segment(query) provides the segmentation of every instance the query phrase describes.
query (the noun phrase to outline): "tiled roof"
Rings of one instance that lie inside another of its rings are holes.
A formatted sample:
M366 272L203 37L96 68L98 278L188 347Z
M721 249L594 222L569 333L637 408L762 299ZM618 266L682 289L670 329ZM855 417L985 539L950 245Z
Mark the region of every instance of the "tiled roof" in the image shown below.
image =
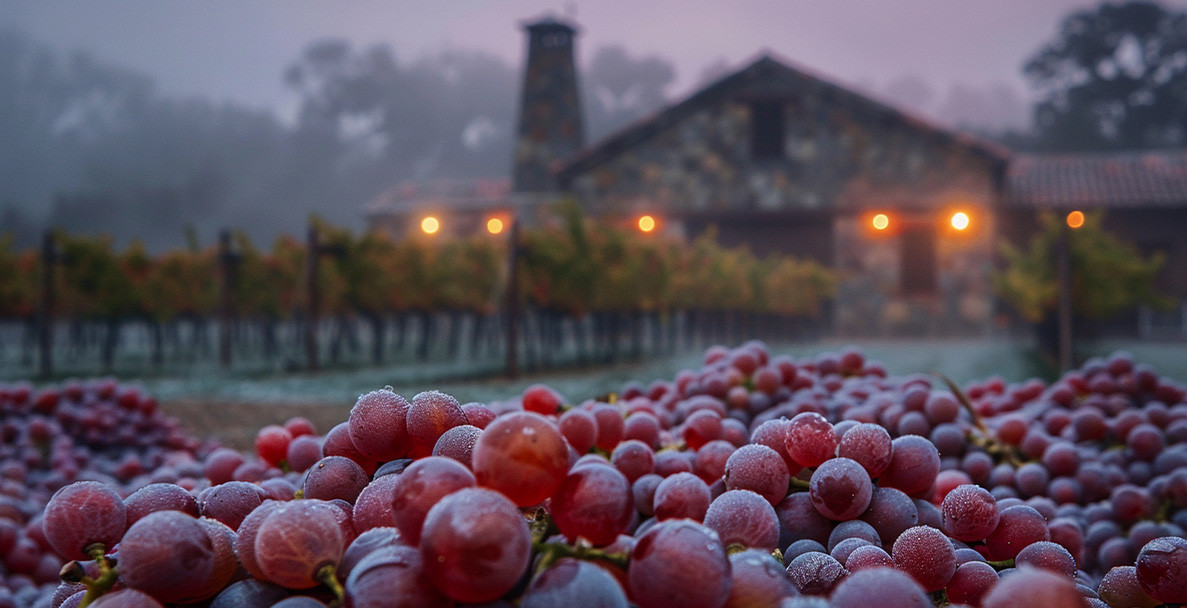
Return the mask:
M1062 154L1015 154L1008 168L1007 205L1025 207L1092 207L1115 208L1149 206L1187 206L1187 149Z

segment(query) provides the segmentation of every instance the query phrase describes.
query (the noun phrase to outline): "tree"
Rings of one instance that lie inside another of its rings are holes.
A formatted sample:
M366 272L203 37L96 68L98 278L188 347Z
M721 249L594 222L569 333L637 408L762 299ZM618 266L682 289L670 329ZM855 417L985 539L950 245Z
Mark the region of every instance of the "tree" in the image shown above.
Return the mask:
M1034 110L1040 145L1053 150L1117 149L1187 144L1187 13L1169 11L1154 2L1135 1L1122 4L1104 4L1096 9L1073 13L1064 20L1056 37L1027 61L1023 71L1041 96Z
M1073 317L1079 320L1103 320L1140 304L1163 305L1166 298L1156 290L1155 281L1164 261L1163 255L1143 256L1136 248L1103 230L1103 215L1096 213L1087 215L1083 226L1070 232L1068 237L1071 277L1070 286ZM1006 267L994 277L997 294L1025 319L1034 324L1043 348L1052 348L1055 342L1048 332L1052 332L1059 300L1059 279L1057 264L1063 219L1047 212L1040 219L1040 229L1025 248L1005 243L1001 247Z

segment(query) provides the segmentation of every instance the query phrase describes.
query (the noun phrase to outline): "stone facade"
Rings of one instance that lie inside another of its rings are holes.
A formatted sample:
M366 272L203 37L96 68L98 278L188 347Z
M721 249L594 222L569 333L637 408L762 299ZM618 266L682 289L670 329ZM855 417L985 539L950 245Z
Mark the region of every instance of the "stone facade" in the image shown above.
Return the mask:
M994 233L993 211L1000 203L1006 156L996 148L937 128L870 99L790 67L769 57L764 57L651 118L585 150L565 164L558 174L560 188L576 195L593 214L628 215L644 212L656 214L691 236L713 225L724 244L745 244L758 254L785 253L817 259L841 271L844 281L834 311L833 325L839 333L888 334L899 332L965 333L987 329L993 310L989 274L992 268ZM959 209L970 215L970 227L960 232L947 226L949 216ZM887 212L892 225L880 233L867 227L870 213Z

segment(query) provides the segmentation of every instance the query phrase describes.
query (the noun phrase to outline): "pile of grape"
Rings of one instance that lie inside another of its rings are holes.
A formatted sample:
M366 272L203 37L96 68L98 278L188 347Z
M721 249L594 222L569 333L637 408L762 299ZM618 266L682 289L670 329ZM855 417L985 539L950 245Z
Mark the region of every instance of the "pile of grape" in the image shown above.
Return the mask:
M1089 361L1050 385L1034 380L1011 385L994 377L962 387L922 374L894 378L855 348L799 360L770 354L760 341L706 350L701 366L649 384L631 383L612 395L573 404L547 385L533 385L514 400L465 404L434 390L406 399L387 388L360 395L348 418L322 435L300 417L259 430L254 455L203 445L168 432L147 443L139 470L129 459L89 469L71 449L77 468L66 474L56 462L33 486L58 489L40 513L21 507L38 498L0 503L0 538L8 590L0 589L0 606L260 607L636 606L642 608L953 606L1029 608L1171 606L1187 602L1187 391L1123 353ZM3 391L6 441L4 494L18 493L14 455L33 463L31 420L43 397L27 394L19 404ZM152 408L114 408L102 415Z

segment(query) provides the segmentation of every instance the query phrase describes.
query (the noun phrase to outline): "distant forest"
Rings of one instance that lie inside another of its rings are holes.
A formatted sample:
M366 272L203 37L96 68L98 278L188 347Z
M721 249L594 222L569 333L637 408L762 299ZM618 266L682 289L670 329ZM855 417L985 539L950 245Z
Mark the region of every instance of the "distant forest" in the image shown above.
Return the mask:
M16 31L0 29L0 234L11 233L19 246L31 246L48 226L79 234L107 234L123 245L137 238L151 251L212 243L221 228L241 230L262 244L282 234L300 234L312 213L341 227L362 228L361 206L380 192L406 180L506 176L510 170L520 79L519 68L484 53L451 51L413 62L401 61L387 45L359 48L339 39L312 42L276 75L300 97L296 118L288 122L274 113L204 99L167 97L157 90L151 77L80 53L62 54ZM675 74L672 62L659 56L636 57L621 47L602 47L579 69L588 141L592 141L667 104ZM930 94L925 83L908 79L887 88L890 102L914 102ZM725 74L726 65L707 67L701 81ZM959 106L975 108L976 91L953 90L967 97ZM1005 93L985 90L985 100Z

